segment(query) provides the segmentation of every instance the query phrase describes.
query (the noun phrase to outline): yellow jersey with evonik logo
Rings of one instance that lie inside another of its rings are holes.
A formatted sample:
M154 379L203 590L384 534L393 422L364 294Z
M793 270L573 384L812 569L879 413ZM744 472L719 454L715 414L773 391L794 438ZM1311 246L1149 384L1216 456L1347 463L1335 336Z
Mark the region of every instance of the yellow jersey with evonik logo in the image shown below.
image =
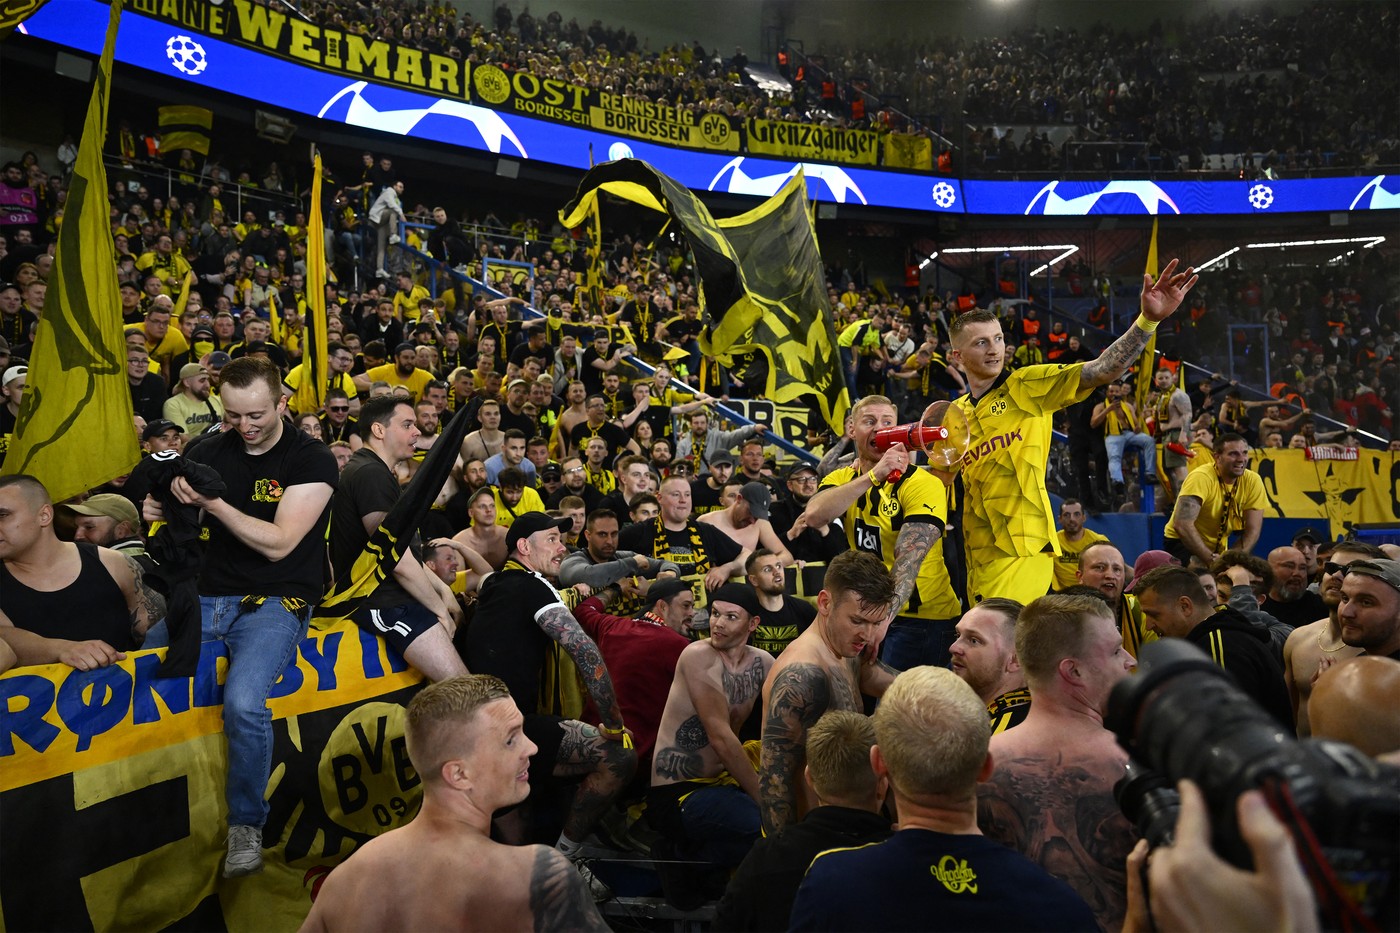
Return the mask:
M1047 550L1047 544L1059 553L1056 529L1045 479L1050 445L1053 413L1086 397L1092 389L1080 385L1083 363L1030 366L1004 373L979 400L965 395L957 400L969 423L970 441L961 471L965 489L963 532L969 566L991 560L1030 556Z

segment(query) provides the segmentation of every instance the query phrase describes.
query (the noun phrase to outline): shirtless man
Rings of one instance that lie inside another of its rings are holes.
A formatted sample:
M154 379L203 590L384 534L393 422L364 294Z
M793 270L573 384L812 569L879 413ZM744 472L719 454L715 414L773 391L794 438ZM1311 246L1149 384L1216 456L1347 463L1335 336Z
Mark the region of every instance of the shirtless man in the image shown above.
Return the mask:
M497 510L493 488L489 486L482 486L468 499L468 510L472 524L451 539L475 551L497 570L504 564L507 554L505 541L508 529L495 523Z
M1384 559L1384 552L1372 545L1355 541L1345 541L1336 545L1328 561L1323 567L1319 593L1328 611L1328 617L1293 629L1282 648L1285 680L1293 707L1298 737L1305 738L1312 734L1308 711L1310 697L1317 679L1323 671L1337 663L1362 654L1362 649L1343 644L1337 610L1342 600L1342 568L1358 560Z
M1015 849L1070 885L1089 905L1105 930L1121 928L1126 905L1125 859L1134 842L1133 831L1114 800L1113 785L1122 775L1128 756L1103 724L1109 693L1135 667L1106 604L1098 597L1055 594L1032 601L1019 615L1015 629L1016 652L1033 700L1022 724L992 737L989 750L996 767L989 781L979 786L979 824L984 834Z
M570 929L608 931L579 873L562 853L545 845L508 846L490 840L492 812L521 802L529 795L528 766L536 747L523 733L523 717L502 680L487 675L468 675L428 686L407 707L405 730L409 756L424 785L420 813L407 825L371 840L328 875L301 929L307 931L410 929L500 930L509 929Z
M560 412L551 444L551 448L556 457L560 459L574 452L570 439L574 427L588 419L585 407L587 389L581 381L573 380L568 384L565 394L566 407Z
M692 643L681 652L658 732L646 813L649 823L676 846L676 855L731 868L737 867L759 836L759 779L738 735L762 689L764 679L775 662L770 654L746 644L760 619L761 608L751 586L730 582L712 593L710 600L710 638ZM713 783L726 772L737 784Z
M767 486L759 482L747 482L740 487L733 501L724 509L707 513L698 517L697 521L715 526L741 545L747 551L755 551L761 548L770 551L779 558L784 566L794 564L794 559L772 527L769 518L771 494Z
M763 683L764 712L761 762L759 772L764 834L769 836L798 819L816 804L801 778L805 764L805 743L808 730L828 709L863 711L862 693L879 698L898 672L877 659L878 647L896 605L896 582L879 557L860 551L845 551L831 561L817 600L817 620L784 650Z
M461 460L465 463L473 459L485 461L501 451L505 440L504 432L499 429L501 415L499 402L493 399L486 399L481 405L478 412L479 429L468 434L463 440L461 448Z
M1155 372L1154 385L1158 393L1156 404L1156 429L1158 438L1163 446L1162 463L1170 483L1168 500L1173 501L1185 481L1188 471L1188 460L1183 456L1166 449L1166 444L1179 443L1185 446L1192 420L1192 408L1189 396L1177 386L1172 372L1164 368Z

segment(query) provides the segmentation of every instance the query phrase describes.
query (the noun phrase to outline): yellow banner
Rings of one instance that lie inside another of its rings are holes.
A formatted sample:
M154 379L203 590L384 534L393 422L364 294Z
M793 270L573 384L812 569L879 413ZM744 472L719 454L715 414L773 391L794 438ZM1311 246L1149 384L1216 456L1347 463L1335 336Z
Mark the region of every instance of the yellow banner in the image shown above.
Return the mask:
M1258 449L1252 452L1252 467L1263 479L1268 501L1264 511L1264 518L1326 519L1334 539L1356 524L1400 521L1400 454L1373 450L1358 450L1356 460L1308 460L1306 451L1295 449Z
M879 151L879 135L872 131L826 127L820 125L750 118L746 121L747 135L747 150L750 154L858 165L875 165Z
M277 5L240 0L130 0L131 11L302 64L360 79L461 99L468 98L469 63L444 55L308 22Z
M345 621L308 637L272 691L273 745L264 873L231 882L218 877L227 832L224 787L227 761L220 703L226 661L222 644L206 643L194 678L155 678L163 650L134 652L118 665L85 673L60 665L20 668L0 677L0 803L7 849L26 855L9 861L0 888L3 929L162 929L176 924L203 929L295 929L306 915L320 880L361 843L412 819L421 804L421 782L409 763L403 736L403 709L423 679L378 639Z
M891 133L884 138L884 165L889 168L903 168L930 172L933 168L933 151L932 140L927 137L895 133Z

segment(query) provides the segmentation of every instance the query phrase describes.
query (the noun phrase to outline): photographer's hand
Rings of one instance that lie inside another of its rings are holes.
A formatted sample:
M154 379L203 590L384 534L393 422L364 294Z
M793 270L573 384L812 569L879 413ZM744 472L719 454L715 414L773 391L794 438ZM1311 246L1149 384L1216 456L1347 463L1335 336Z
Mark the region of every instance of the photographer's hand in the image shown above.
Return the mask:
M1252 872L1243 871L1221 860L1211 848L1209 817L1201 791L1192 781L1179 783L1181 806L1174 845L1154 851L1149 859L1148 877L1154 915L1161 929L1195 931L1285 931L1303 933L1319 930L1317 906L1287 830L1270 809L1259 791L1248 791L1237 800L1237 817L1242 837L1250 847L1256 869Z

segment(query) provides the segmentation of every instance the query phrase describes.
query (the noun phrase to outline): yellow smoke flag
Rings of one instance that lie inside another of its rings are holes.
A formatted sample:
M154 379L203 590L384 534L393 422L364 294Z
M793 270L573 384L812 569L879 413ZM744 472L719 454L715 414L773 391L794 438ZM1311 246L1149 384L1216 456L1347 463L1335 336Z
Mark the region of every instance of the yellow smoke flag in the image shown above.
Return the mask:
M1139 419L1145 415L1148 396L1152 388L1155 365L1155 355L1156 333L1152 332L1140 356L1137 367L1137 376L1134 395L1135 406ZM1159 274L1158 251L1158 218L1154 216L1151 236L1145 268L1145 273L1155 281Z
M284 336L284 329L278 303L278 295L275 288L268 293L268 300L270 331L269 341L279 346L283 346Z
M115 254L109 225L108 182L102 160L113 55L122 0L113 0L108 29L86 117L42 315L30 361L27 388L20 405L15 431L0 473L32 475L42 482L56 502L67 499L130 471L139 459L130 390L126 379L125 352Z
M303 322L302 357L303 376L297 386L292 407L299 412L316 412L323 406L328 386L327 319L325 303L327 272L322 204L323 170L322 159L318 151L314 157L314 167L311 191L311 207L307 225L306 291L308 319Z

